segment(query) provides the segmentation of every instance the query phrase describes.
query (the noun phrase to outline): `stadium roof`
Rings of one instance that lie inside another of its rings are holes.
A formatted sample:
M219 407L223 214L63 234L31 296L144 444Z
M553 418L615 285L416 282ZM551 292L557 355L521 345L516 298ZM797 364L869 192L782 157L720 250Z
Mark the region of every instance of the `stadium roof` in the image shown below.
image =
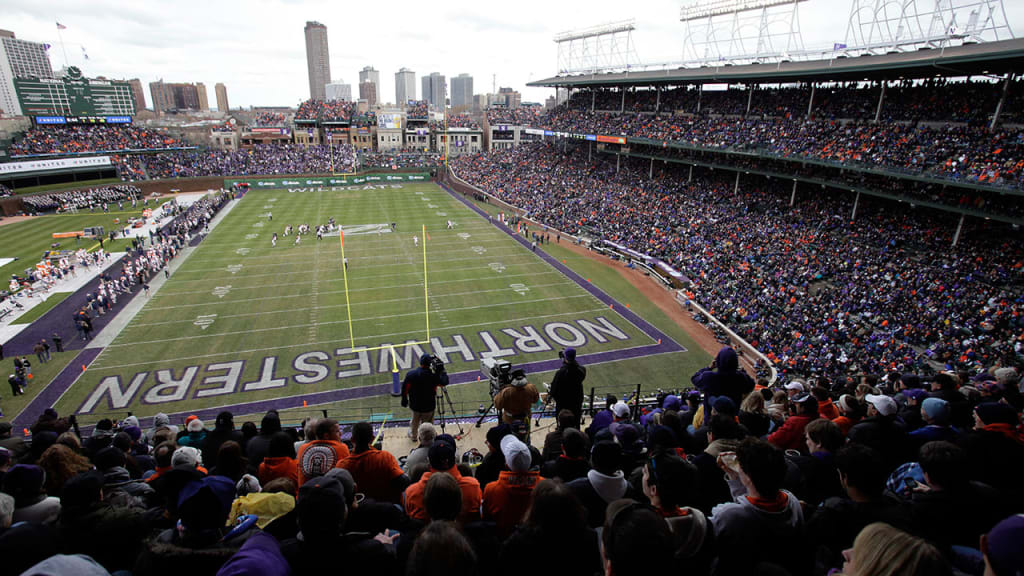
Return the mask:
M1017 72L1024 71L1024 39L1008 40L890 54L785 62L765 64L731 65L559 76L527 83L534 87L643 86L696 84L703 83L775 83L873 80L910 78L949 77Z

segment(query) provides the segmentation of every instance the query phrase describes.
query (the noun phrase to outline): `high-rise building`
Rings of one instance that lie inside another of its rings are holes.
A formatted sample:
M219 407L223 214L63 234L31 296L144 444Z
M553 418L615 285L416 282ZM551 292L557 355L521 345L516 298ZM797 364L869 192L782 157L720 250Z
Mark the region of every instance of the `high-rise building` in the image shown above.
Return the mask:
M359 83L370 82L374 83L379 89L380 85L380 76L379 72L371 66L365 66L359 73Z
M425 100L435 108L442 108L446 106L446 77L437 72L432 72L429 76L425 76L421 78L422 90L422 99Z
M199 102L199 111L207 111L210 109L209 106L208 96L205 85L202 83L196 83L196 89L197 93Z
M366 100L368 107L372 109L378 103L377 84L370 81L366 81L359 84L359 96L361 100Z
M228 99L226 87L223 83L217 83L215 86L216 99L217 103L217 109L222 112L229 112L229 107Z
M6 30L0 30L0 111L4 115L17 116L23 114L17 98L14 83L14 78L53 78L53 72L47 52L47 45L40 43L16 39L14 33Z
M308 75L310 90L310 98L316 100L326 100L325 86L331 80L327 27L319 22L307 21L305 28L305 38Z
M473 104L473 77L468 74L464 73L451 79L451 107L469 109Z
M399 107L403 107L411 100L416 100L415 72L403 67L395 75L396 97L395 105Z
M326 94L326 100L329 101L339 100L344 101L352 101L352 88L350 84L346 84L341 80L337 80L325 86Z
M504 104L507 108L514 109L520 107L521 99L521 94L509 87L501 87L499 89L498 100Z
M140 79L136 78L127 81L130 86L134 101L134 107L136 115L146 109L146 101L143 87Z
M165 83L161 80L150 83L150 90L155 112L159 113L167 111L184 110L208 110L208 100L205 85L201 83L194 84L188 83Z

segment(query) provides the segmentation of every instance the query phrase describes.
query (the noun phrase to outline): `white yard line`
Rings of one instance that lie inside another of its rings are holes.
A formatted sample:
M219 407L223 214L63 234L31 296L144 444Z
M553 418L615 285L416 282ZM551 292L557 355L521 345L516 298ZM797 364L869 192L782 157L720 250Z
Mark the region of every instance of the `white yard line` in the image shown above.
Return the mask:
M100 361L99 356L91 365L92 367L108 370L152 364L160 362L174 362L252 353L265 352L323 344L336 345L340 339L334 339L310 343L294 344L206 354L191 356L159 359L148 361L105 366ZM553 314L517 318L513 321L520 323L523 322L605 311L608 308L602 307L598 308ZM396 332L361 336L362 339L377 339L408 335L423 335L423 330L411 330L413 331ZM494 325L493 321L445 327L446 331Z
M310 297L314 305L310 307L294 308L290 307L286 309L229 315L218 315L217 320L232 318L321 310L346 307L345 303L325 306L317 306L315 302L315 293L313 296L307 295L295 296L305 298ZM499 289L485 290L477 290L466 292L437 294L438 297L459 297L490 293L507 293L512 291L508 286ZM418 295L413 297L371 301L358 303L362 306L422 300L422 296ZM161 322L143 323L135 323L128 327L144 327L183 323L192 323L195 318L184 319ZM578 286L570 281L536 285L531 285L530 289L560 286ZM249 300L241 300L234 303L246 302ZM280 299L285 297L267 298L270 299ZM176 309L180 307L171 307L167 309ZM336 291L342 293L345 291Z
M555 274L562 275L559 271L552 269L547 271L537 272L528 272L520 274L507 274L483 276L448 280L432 281L431 285L492 280L500 280L504 278L532 277ZM350 289L350 293L356 292L373 291L418 287L424 285L420 282L418 283ZM233 286L231 292L290 286L296 286L293 282L277 284L262 284L255 286ZM241 300L234 300L230 302L240 302L257 301L275 298L286 298L305 297L307 294L296 294L262 298L257 298ZM210 289L205 290L174 292L168 293L167 296L177 296L191 294L210 294ZM148 310L161 310L176 309L183 305L151 308ZM320 292L321 294L344 293L344 290ZM333 278L319 281L333 284L337 282ZM567 282L576 285L571 280ZM192 304L192 306L203 304Z

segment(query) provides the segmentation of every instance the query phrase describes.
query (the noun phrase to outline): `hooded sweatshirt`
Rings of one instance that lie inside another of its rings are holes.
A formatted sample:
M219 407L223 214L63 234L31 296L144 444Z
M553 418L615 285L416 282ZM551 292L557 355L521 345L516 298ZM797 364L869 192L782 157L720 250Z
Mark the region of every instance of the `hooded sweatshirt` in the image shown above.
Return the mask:
M168 416L164 413L158 413L154 416L153 423L153 427L147 431L146 436L150 439L154 438L157 429L163 427L169 428L172 434L176 437L179 431L178 426L171 424Z
M625 478L624 474L620 469L610 476L595 470L590 470L585 478L580 478L572 481L568 485L586 509L588 525L594 528L602 526L604 522L607 505L616 500L626 497L629 490L629 485Z
M735 498L733 502L718 505L713 508L711 519L714 529L719 559L718 572L726 574L753 573L753 561L766 561L775 562L790 569L791 573L801 573L807 559L794 553L793 543L803 542L804 524L802 509L797 497L785 490L780 491L778 497L770 502L757 501L747 496L738 481L729 482ZM736 554L736 550L743 550L744 554Z
M741 404L742 396L754 390L754 381L744 372L739 370L738 356L733 348L727 346L722 348L716 356L715 369L707 368L702 369L692 376L691 381L695 387L704 392L705 396L705 413L710 414L712 401L719 396L728 396L737 406Z

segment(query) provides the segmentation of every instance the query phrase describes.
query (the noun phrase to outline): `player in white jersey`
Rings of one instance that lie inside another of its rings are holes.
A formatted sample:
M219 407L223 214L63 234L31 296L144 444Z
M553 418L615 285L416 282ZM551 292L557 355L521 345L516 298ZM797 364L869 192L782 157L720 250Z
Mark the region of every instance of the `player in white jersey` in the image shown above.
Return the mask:
M418 236L414 236L413 239L414 243L414 247L418 247L419 241Z

